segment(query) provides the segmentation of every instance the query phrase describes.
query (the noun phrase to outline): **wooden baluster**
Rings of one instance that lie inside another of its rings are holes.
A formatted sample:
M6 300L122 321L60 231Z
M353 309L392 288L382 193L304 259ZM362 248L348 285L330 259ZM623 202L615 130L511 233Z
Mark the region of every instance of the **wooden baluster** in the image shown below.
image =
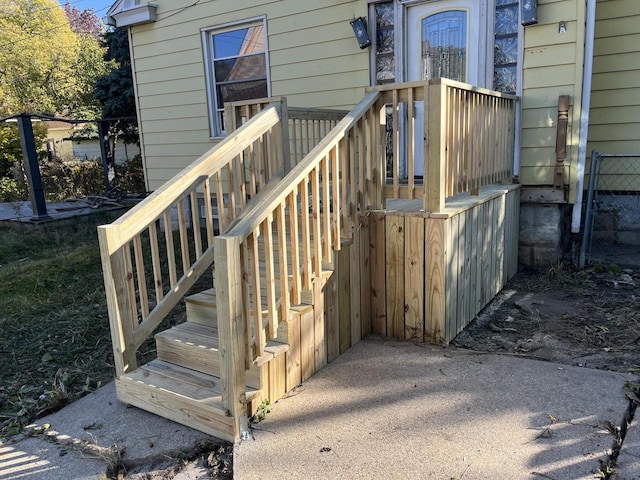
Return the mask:
M321 173L322 207L321 206L322 216L322 228L323 252L323 259L331 264L333 258L332 253L331 217L331 197L330 193L331 185L329 175L329 159L327 155L320 161Z
M309 180L306 176L303 181L299 186L299 190L301 206L302 247L303 249L303 269L302 273L303 277L303 285L306 290L311 290L312 266L311 242L309 221L312 214L310 209L309 198Z
M150 245L153 271L156 300L156 305L160 302L164 296L163 291L162 273L160 260L156 221L154 221L149 226Z
M246 151L245 149L243 152L238 155L237 160L238 165L237 166L237 184L239 192L238 192L240 207L241 210L245 207L247 200L247 187L246 173L245 169L246 167L244 159Z
M392 95L392 131L391 135L393 151L392 165L393 187L393 193L394 199L399 199L400 161L399 149L400 139L398 120L398 90L394 88ZM383 181L385 184L387 175L386 168L387 161L386 156L386 146L385 144L384 153L384 161L385 171L382 172L383 177ZM386 129L388 130L389 126L387 124Z
M274 255L273 242L273 217L270 213L266 220L261 224L262 228L262 234L264 241L266 276L267 298L267 304L268 320L267 331L268 339L275 338L277 331L278 323L277 302L276 304L275 281Z
M255 351L254 358L264 355L264 348L266 343L264 325L263 326L261 280L260 261L258 240L260 233L260 228L248 235L247 242L250 258L249 278L251 279L253 315L253 326L256 350Z
M216 196L216 200L218 215L218 224L219 232L224 231L228 222L226 211L222 178L222 172L220 171L215 174Z
M177 271L175 259L175 250L170 212L168 209L163 215L164 222L165 238L167 253L167 260L170 283L170 289L177 283Z
M237 186L235 176L234 164L233 160L226 165L227 177L227 187L229 202L228 211L228 219L230 223L237 215L236 204L236 190Z
M250 260L247 242L243 242L240 246L240 262L241 270L240 274L241 282L242 327L242 333L241 337L244 341L244 348L245 370L250 369L254 359L251 338L251 317L249 297L250 283L250 279L249 275L250 269Z
M200 229L199 211L198 204L197 191L193 190L190 194L190 202L191 206L192 228L194 237L194 241L196 260L202 256L202 241Z
M249 162L247 167L249 175L249 190L252 199L257 193L256 180L256 158L255 143L257 142L252 142L248 148L248 156Z
M296 191L294 190L286 199L289 210L289 218L291 245L292 283L292 304L301 304L301 299L300 295L302 288L302 283L300 268L300 252L299 237L298 216L299 214L297 206Z
M138 292L140 309L143 319L149 315L149 308L144 261L142 245L142 241L140 235L136 235L133 240L135 265L136 267L136 274L138 286Z
M332 228L331 233L334 250L340 250L341 245L340 238L341 223L340 194L340 184L339 159L340 146L338 145L330 151L328 170L330 170L330 180L332 189L331 202L332 200L330 213L332 218L331 223Z
M187 227L185 218L184 209L185 209L184 200L180 200L177 205L178 209L178 225L179 229L180 247L182 260L183 272L182 270L183 275L189 270L190 266L190 258Z
M336 172L336 182L338 178L341 182L341 198L339 206L339 211L335 214L341 216L341 222L339 230L341 237L346 238L351 237L348 231L349 217L349 211L350 211L348 202L350 169L349 158L349 153L348 149L349 145L349 138L351 131L345 133L345 137L341 139L338 145L339 167ZM340 238L338 238L338 244L340 244Z
M207 246L210 247L213 245L214 231L213 222L212 201L212 197L210 181L207 177L204 183L204 199L205 221L207 237Z
M406 142L407 158L408 182L408 199L415 199L415 155L414 151L415 147L415 143L414 139L415 135L415 118L414 95L414 88L412 87L408 89L407 112L407 138Z
M357 208L363 213L369 205L366 201L367 183L367 170L366 161L367 157L366 148L366 121L365 119L368 114L367 112L357 123L358 141L358 152L357 156L358 160L358 172L359 176L358 187L358 197L356 201Z
M319 175L318 166L310 172L312 211L312 224L313 246L313 270L316 278L320 280L322 272L322 260L321 237L320 195L319 188Z
M275 209L276 217L276 224L278 240L278 254L279 266L280 288L280 318L286 321L289 317L290 306L289 285L288 257L287 252L287 234L285 222L285 211L284 204L282 203Z
M350 217L350 227L354 232L357 227L358 190L357 177L357 163L356 140L356 135L357 127L351 129L349 132L349 148L348 152L349 172L350 201L349 204L348 213Z

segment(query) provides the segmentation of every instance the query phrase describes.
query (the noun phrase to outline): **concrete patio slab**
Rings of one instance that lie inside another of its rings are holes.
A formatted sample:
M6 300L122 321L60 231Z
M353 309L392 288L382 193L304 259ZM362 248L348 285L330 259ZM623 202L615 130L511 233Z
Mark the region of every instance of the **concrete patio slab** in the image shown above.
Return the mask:
M41 419L34 426L39 429L48 424L49 428L40 434L20 436L0 445L0 480L26 479L67 480L84 480L105 479L105 473L115 451L130 465L144 465L150 469L155 464L161 465L170 455L180 451L191 451L197 443L213 437L136 408L130 408L117 400L113 382L54 414Z
M599 460L607 458L614 438L606 429L605 422L618 423L627 406L622 387L628 375L505 356L369 339L361 342L274 406L272 413L254 429L254 439L242 443L235 452L235 476L242 480L276 478L301 479L369 478L496 479L540 479L570 480L598 478Z

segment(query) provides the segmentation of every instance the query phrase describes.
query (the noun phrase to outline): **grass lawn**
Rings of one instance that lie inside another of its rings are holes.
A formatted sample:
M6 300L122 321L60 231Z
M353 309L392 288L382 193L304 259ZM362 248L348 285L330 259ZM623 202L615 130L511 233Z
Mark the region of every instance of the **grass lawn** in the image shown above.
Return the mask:
M15 434L31 421L56 410L111 380L114 375L112 352L96 226L107 222L106 217L90 216L76 219L69 225L22 226L12 227L0 225L0 361L0 438Z

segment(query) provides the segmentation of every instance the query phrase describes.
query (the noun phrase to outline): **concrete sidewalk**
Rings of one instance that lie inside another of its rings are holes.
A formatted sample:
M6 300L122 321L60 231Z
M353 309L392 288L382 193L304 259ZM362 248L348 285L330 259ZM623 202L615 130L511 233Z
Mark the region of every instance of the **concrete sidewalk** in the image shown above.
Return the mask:
M622 387L626 380L636 380L630 375L567 366L512 357L370 339L361 342L273 406L273 412L254 429L254 439L244 442L235 449L235 477L239 479L406 479L545 479L568 480L597 478L598 461L606 459L615 437L607 432L605 421L618 426L628 405ZM144 467L149 472L162 468L179 451L191 451L195 445L212 437L118 402L112 383L36 423L51 425L43 434L15 438L0 445L0 479L80 480L104 478L109 455L116 450L130 466ZM640 479L637 418L630 430L629 449L620 456L622 480ZM192 469L174 477L180 480L209 478L204 470Z
M274 406L272 413L254 429L254 439L242 443L235 452L235 474L237 479L392 479L542 479L568 480L597 478L598 462L607 458L615 438L606 429L606 421L618 426L628 405L622 388L625 380L634 378L623 374L581 368L512 357L378 340L364 340ZM625 455L625 480L640 479L640 463Z

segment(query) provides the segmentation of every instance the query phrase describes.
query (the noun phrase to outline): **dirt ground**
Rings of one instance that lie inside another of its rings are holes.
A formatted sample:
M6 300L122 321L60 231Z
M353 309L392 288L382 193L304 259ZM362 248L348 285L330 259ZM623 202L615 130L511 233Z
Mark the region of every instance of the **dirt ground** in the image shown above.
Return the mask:
M622 269L614 265L608 266L598 264L594 267L579 271L560 265L544 272L520 271L486 309L451 343L455 346L486 352L504 353L584 367L623 372L640 368L640 269Z

